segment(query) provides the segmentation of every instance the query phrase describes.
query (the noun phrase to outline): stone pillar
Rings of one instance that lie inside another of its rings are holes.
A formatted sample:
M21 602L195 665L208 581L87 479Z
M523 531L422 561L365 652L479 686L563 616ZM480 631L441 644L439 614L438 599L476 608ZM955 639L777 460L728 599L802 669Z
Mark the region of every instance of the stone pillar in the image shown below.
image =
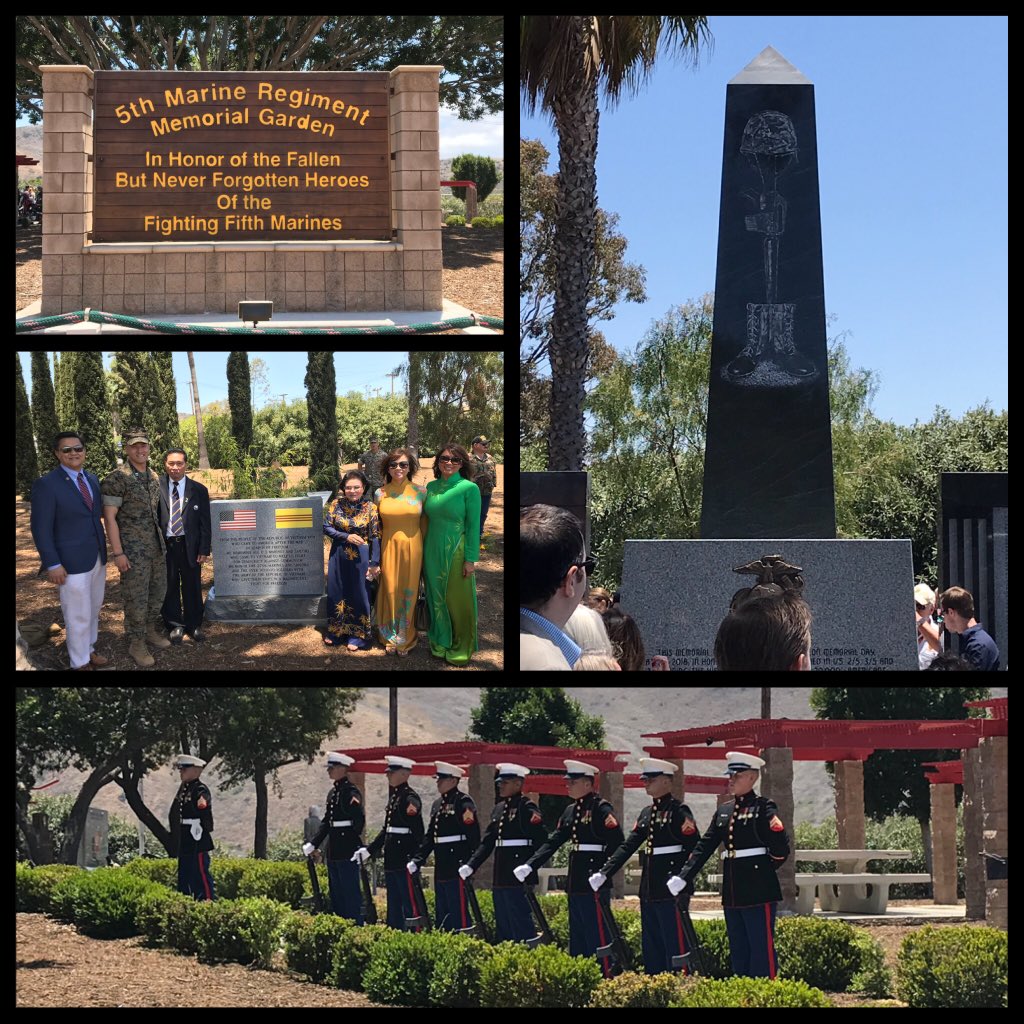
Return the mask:
M385 291L403 290L405 305L390 308L441 309L441 227L439 137L439 77L442 66L400 66L391 71L390 132L392 163L392 211L398 242L403 245L402 280L398 282L396 269L385 273Z
M620 772L604 772L599 776L600 794L613 805L617 819L625 831L627 827L625 820L624 793L624 773ZM613 880L613 898L622 899L625 895L625 870L618 873Z
M933 864L933 881L934 903L942 905L957 904L957 812L954 786L950 784L931 785L931 821Z
M92 71L88 66L70 65L66 66L41 66L44 110L43 127L43 190L44 202L42 251L43 255L42 314L49 315L81 309L83 305L83 252L92 217Z
M779 814L787 829L795 852L795 801L793 789L794 774L792 750L787 748L775 748L767 751L762 755L768 763L763 771L760 794L774 801L779 809ZM779 870L778 874L784 898L779 910L792 912L796 910L796 860L792 855Z
M469 794L476 804L482 832L485 832L490 821L496 804L495 791L495 765L472 765L469 769ZM477 872L473 879L478 889L491 889L493 884L493 854Z
M992 737L983 741L981 746L984 777L984 821L983 836L985 853L1005 858L1008 854L1008 737ZM986 881L986 920L989 925L1006 930L1008 926L1008 879Z
M964 814L965 836L965 865L967 920L984 921L986 916L986 877L983 836L984 824L984 808L982 758L980 747L964 751Z
M864 790L864 765L862 761L843 761L836 763L835 785L836 801L836 814L839 849L856 850L866 850L866 820ZM854 873L863 873L868 871L869 864L867 860L838 861L839 870ZM867 899L868 886L858 886L853 890L859 899Z

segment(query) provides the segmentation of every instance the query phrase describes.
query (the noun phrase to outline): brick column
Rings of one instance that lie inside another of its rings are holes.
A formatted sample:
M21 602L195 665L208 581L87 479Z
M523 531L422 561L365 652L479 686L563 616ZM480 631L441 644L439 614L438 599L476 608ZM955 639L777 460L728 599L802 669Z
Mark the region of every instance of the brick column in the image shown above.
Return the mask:
M774 801L778 807L780 816L789 833L794 853L778 871L783 897L779 910L795 912L797 892L795 852L796 848L795 829L794 762L792 748L773 748L761 753L767 764L762 774L760 794Z
M1008 854L1008 829L1009 811L1008 780L1009 776L1008 757L1008 737L991 737L981 742L982 764L984 775L984 798L983 839L985 852L1005 858ZM986 881L987 924L1005 930L1008 926L1008 880Z
M42 252L43 258L42 315L81 309L83 305L83 248L92 220L92 70L85 66L41 66L44 110L43 175L44 203Z
M476 805L482 833L486 831L496 805L495 792L495 765L470 765L469 770L469 793ZM474 877L475 885L481 889L490 889L493 883L493 855L481 867Z
M401 270L385 268L385 290L390 308L421 309L441 309L441 231L439 137L439 77L442 66L400 66L391 71L390 105L391 188L393 224L397 227L397 239L404 246Z
M625 831L628 827L625 823L624 790L624 773L620 771L602 773L599 778L599 785L601 796L612 804L618 819ZM622 899L625 895L625 871L620 871L613 880L613 898Z
M957 813L954 785L949 784L931 785L931 827L932 839L934 903L941 905L953 905L958 903L957 886Z

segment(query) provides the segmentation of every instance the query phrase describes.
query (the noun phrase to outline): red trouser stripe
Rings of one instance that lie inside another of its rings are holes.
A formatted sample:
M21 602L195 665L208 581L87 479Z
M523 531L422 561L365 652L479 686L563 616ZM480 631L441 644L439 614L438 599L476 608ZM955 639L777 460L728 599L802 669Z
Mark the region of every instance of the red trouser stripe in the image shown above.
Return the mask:
M209 880L207 876L202 853L198 853L199 868L200 874L202 879L207 900L211 902L213 898Z
M603 917L600 902L600 895L597 893L594 894L600 943L601 947L607 946L607 940L605 936ZM609 960L606 958L601 961L602 968L606 978L611 978L612 974Z

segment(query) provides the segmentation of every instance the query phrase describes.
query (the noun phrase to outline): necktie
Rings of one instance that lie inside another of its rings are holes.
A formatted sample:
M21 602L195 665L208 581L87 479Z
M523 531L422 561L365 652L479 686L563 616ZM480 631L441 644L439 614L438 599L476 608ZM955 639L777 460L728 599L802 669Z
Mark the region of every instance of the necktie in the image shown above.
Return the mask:
M173 491L171 509L171 531L173 536L181 536L183 532L181 518L180 501L178 493L178 484L175 480Z
M93 499L90 490L85 481L84 474L78 474L77 479L79 488L86 503L89 510L91 511L93 506Z

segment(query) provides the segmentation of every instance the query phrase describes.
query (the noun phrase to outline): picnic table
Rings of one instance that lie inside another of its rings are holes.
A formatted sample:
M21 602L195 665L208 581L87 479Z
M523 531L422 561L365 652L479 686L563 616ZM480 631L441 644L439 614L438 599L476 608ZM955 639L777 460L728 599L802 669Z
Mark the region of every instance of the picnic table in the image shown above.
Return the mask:
M868 872L868 862L906 860L913 856L909 850L799 850L795 856L796 862L837 862L838 871L834 872L797 873L798 895L797 907L800 914L813 915L816 892L820 894L822 911L885 915L892 885L933 882L929 873L916 873Z

